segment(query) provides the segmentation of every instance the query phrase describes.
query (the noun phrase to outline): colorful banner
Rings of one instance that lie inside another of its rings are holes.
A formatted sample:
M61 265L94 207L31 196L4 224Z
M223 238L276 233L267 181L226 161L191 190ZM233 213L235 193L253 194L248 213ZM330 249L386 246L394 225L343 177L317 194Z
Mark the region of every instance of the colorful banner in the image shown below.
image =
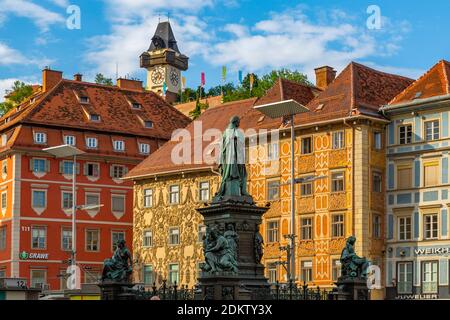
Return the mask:
M254 82L254 75L253 73L249 75L250 91L252 91Z
M238 74L239 83L242 84L243 80L243 73L241 69L240 71L239 69Z
M227 69L226 66L223 66L222 69L222 78L223 82L226 82Z
M182 91L184 92L186 88L186 77L183 76L182 79Z
M206 83L205 74L203 71L201 74L201 86L205 86Z
M167 88L167 84L164 80L163 87L163 92L164 96L166 96Z

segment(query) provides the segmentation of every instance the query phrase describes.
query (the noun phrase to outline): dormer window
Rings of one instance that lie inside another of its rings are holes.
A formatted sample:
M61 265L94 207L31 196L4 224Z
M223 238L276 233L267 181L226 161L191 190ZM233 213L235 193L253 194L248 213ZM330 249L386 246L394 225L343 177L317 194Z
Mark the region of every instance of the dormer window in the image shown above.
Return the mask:
M97 114L90 114L90 120L93 121L100 121L100 116Z
M143 122L145 123L144 124L145 128L153 128L153 122L148 120Z
M46 142L46 134L41 132L36 132L34 135L34 139L35 143L40 144L45 144Z
M80 96L79 99L80 103L88 104L89 102L89 97L85 96Z
M135 109L141 109L142 107L143 106L139 103L134 102L133 104L132 102L132 108Z
M125 145L124 141L120 140L116 140L115 142L114 140L114 150L117 151L124 151L125 149Z
M150 145L145 143L140 143L139 145L140 153L143 154L149 154L150 152Z

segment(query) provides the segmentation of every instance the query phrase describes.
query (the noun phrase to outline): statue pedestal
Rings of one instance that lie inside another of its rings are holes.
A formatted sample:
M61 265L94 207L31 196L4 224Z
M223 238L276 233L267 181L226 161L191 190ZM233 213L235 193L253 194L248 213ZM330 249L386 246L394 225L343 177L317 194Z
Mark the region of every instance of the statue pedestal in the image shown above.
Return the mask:
M117 282L113 282L105 281L98 284L101 290L101 300L135 300L135 295L128 291L135 285L131 283Z
M229 225L232 225L234 230L238 234L237 249L237 258L238 270L237 274L232 272L219 272L215 273L203 272L201 276L198 280L201 289L202 299L212 299L216 300L231 299L247 300L250 299L266 299L270 298L270 285L264 275L264 267L259 260L255 240L259 234L259 226L262 221L262 215L269 209L264 207L258 207L253 204L253 201L246 198L241 200L241 196L234 199L230 198L217 202L213 202L210 206L198 209L204 218L204 223L208 228L212 228L216 227L222 235L228 230Z
M337 295L339 300L369 300L369 291L367 286L367 282L365 279L355 278L342 278L342 277L338 279L337 285L338 289Z

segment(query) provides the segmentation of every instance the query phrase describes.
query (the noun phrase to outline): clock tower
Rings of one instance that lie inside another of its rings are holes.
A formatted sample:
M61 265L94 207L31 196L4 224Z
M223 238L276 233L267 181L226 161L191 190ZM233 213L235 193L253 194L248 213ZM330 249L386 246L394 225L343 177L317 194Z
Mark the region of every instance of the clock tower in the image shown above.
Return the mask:
M160 22L152 39L149 49L140 55L140 67L147 69L147 90L150 90L162 96L164 89L164 82L166 85L166 94L165 99L170 103L174 103L181 89L181 71L188 70L188 57L180 53L169 21L164 22Z

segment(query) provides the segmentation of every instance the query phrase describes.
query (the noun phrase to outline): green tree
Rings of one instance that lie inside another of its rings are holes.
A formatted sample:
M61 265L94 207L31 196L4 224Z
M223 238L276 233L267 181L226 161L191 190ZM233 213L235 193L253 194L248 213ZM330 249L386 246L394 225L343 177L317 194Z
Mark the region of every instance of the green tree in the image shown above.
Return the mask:
M233 83L230 82L223 85L220 85L210 88L207 93L207 96L218 96L222 94L225 95L233 93L236 89Z
M9 91L11 91L6 101L0 104L0 115L5 115L8 111L17 106L33 94L33 90L31 85L27 85L20 81L15 81L13 85Z
M95 83L104 85L113 86L113 82L111 78L107 78L101 73L97 73L95 79Z

